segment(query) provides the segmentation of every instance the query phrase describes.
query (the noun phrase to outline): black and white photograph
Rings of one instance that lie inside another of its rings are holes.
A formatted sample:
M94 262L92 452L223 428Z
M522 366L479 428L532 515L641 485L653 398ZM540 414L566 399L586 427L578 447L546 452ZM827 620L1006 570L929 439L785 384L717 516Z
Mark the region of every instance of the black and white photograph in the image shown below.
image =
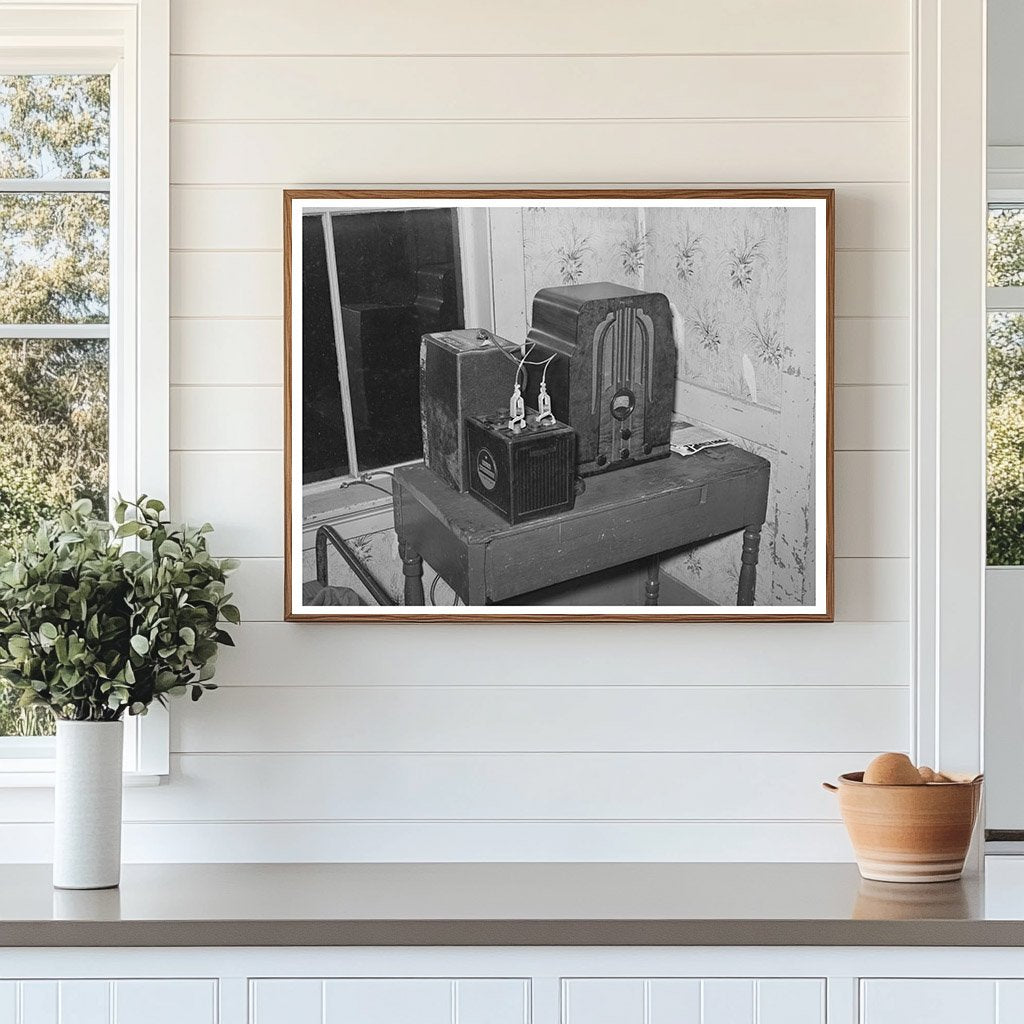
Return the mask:
M832 310L832 193L826 189L752 192L508 193L286 192L286 593L289 619L377 619L831 619L830 422Z

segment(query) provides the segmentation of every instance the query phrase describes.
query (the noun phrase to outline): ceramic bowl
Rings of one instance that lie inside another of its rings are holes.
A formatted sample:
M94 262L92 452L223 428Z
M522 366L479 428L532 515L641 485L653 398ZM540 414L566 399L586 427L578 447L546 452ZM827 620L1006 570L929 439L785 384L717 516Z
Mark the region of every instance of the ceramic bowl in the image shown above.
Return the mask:
M863 772L841 774L838 786L826 783L825 788L838 794L841 815L853 846L860 873L864 878L877 881L923 883L956 880L961 876L980 806L982 777L963 777L962 781L913 785L876 785L863 783Z

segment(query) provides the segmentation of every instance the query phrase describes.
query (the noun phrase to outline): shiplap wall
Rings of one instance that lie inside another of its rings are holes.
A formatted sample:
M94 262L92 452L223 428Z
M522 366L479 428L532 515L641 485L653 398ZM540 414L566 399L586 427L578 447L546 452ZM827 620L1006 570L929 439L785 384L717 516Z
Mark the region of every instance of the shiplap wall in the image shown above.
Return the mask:
M244 558L236 590L246 620L217 674L223 689L173 714L171 784L126 794L128 859L848 859L849 851L832 799L817 783L910 742L910 603L910 0L660 0L627 6L607 0L480 5L469 0L375 4L312 0L172 0L172 502L176 515L215 521L218 550ZM836 377L836 623L363 627L282 623L282 188L323 185L642 183L835 186L838 191ZM50 798L26 790L9 796L7 817L44 829Z

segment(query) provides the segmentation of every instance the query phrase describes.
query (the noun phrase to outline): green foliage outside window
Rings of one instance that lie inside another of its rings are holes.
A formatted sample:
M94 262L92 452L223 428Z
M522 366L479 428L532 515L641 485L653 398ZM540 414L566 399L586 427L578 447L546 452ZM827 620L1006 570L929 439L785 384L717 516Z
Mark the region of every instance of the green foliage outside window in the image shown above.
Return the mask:
M990 565L1024 565L1024 315L990 314L988 338L988 377L987 560Z
M105 339L0 339L0 548L35 528L39 518L49 519L81 497L89 499L99 515L106 514L108 484L108 346ZM0 195L0 324L105 324L109 316L109 197L103 192L42 192L27 190ZM36 180L107 178L110 172L110 85L108 76L0 75L0 178ZM34 709L19 709L11 690L0 683L0 735L41 735L52 731L51 717Z
M987 562L991 565L1024 565L1024 314L994 311L988 317L987 418ZM990 287L1021 287L1024 283L1024 210L1013 207L991 209L988 221L988 261L987 282Z

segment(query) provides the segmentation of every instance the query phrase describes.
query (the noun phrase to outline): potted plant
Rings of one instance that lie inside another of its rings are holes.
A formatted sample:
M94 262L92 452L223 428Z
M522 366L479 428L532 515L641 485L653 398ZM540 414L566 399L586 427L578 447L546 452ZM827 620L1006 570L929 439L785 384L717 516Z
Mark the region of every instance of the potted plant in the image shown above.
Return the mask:
M163 502L144 496L135 501L118 501L113 524L94 519L90 502L82 499L9 549L0 549L0 676L18 690L23 707L45 706L56 718L57 766L55 804L54 885L61 888L107 888L119 884L120 864L123 716L145 714L154 700L165 706L169 696L189 694L194 701L210 688L219 644L234 644L221 622L239 623L239 613L225 587L227 574L239 565L234 559L216 559L207 551L206 536L213 527L172 526L165 518Z

